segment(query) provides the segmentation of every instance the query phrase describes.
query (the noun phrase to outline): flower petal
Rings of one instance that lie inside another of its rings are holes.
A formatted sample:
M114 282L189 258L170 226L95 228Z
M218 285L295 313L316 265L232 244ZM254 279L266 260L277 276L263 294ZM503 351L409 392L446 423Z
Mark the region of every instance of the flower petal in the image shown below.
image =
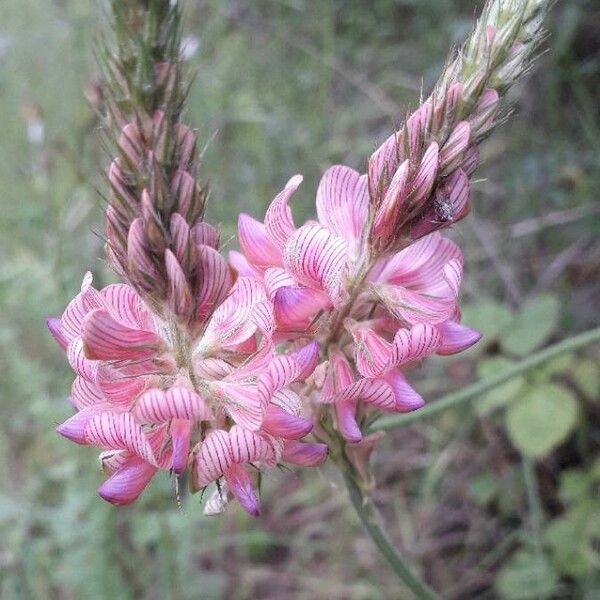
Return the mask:
M204 321L224 299L231 288L232 282L231 274L229 266L225 258L212 248L208 246L202 245L198 247L199 261L199 270L201 275L201 281L196 299L197 306L196 313L196 319L200 322Z
M416 360L424 358L435 352L441 343L441 337L435 326L420 323L415 325L410 329L400 329L396 334L394 338L392 352L391 365L398 366Z
M449 320L437 326L437 328L441 336L441 345L436 349L437 354L444 355L450 355L460 352L469 348L479 341L482 336L480 332L454 321Z
M100 403L95 405L86 407L80 410L60 425L56 427L56 432L67 439L81 445L86 445L90 443L86 436L86 428L91 419L102 412L113 410L113 407L107 403Z
M196 393L184 387L170 387L166 392L155 388L147 391L137 400L134 413L141 422L156 424L163 423L173 419L188 419L196 421L212 420L212 415L203 398Z
M361 176L358 172L348 167L338 165L330 167L323 175L317 189L316 200L317 213L320 223L336 235L345 238L353 252L357 250L358 243L360 240L362 229L366 223L369 199L366 175Z
M201 444L198 451L194 457L194 484L197 489L202 488L221 477L225 472L233 463L228 433L223 430L211 430Z
M119 322L113 318L106 309L96 309L89 313L84 320L82 334L86 357L90 359L107 360L132 359L137 360L154 356L161 353L166 347L162 339L152 331L132 328Z
M95 383L91 382L80 376L77 376L72 384L71 393L71 399L74 406L79 410L80 410L88 406L93 406L105 402L105 397L101 390Z
M273 242L266 228L262 223L243 213L238 217L238 238L240 246L244 255L251 264L263 269L270 267L281 265L281 249ZM291 226L293 232L293 222Z
M334 235L320 225L308 224L300 228L289 240L283 250L284 265L300 283L318 289L322 289L326 291L333 303L337 302L344 273L347 265L348 251L347 243L344 239Z
M356 400L351 399L335 403L336 422L340 433L345 440L350 443L356 443L362 440L362 433L356 419Z
M262 425L261 429L271 435L288 439L301 439L311 431L313 427L312 422L308 419L293 415L278 406L271 404L267 410Z
M351 334L354 341L354 349L356 366L361 375L365 377L376 377L386 370L391 358L392 350L391 344L374 332L368 324L363 323L359 323L351 319L346 319L345 324L346 328Z
M175 473L180 474L184 472L187 467L191 431L193 423L189 420L185 419L173 419L170 426L170 430L172 441L172 468Z
M237 425L235 425L230 428L229 434L232 462L239 464L244 464L256 462L261 462L272 463L274 458L273 448L265 438L254 432L246 429Z
M113 411L105 412L94 415L87 424L85 432L87 443L99 446L108 449L126 449L148 462L155 464L155 458L149 441L141 426L136 422L132 414L127 412L119 413Z
M283 461L303 466L312 467L321 465L326 460L329 451L326 444L318 443L305 443L294 441L287 441L283 449L282 456Z
M329 297L323 292L309 288L293 287L285 287L277 290L273 300L275 317L278 328L284 331L295 331L302 332L309 326L311 321L321 310L330 305Z
M126 505L135 501L145 489L153 477L157 470L157 468L137 456L133 456L126 461L119 469L98 488L99 495L105 500L115 505Z
M66 352L69 342L62 330L61 320L57 318L47 318L46 323L47 327L50 333L62 350Z
M295 229L290 209L288 205L289 200L300 184L303 179L301 175L296 175L287 182L285 187L274 199L268 209L265 216L265 226L268 234L277 247L282 248Z
M239 464L235 464L230 466L224 474L229 489L247 513L254 517L258 517L260 513L260 507L257 495L250 478L243 466Z
M399 412L409 412L421 408L424 404L424 400L408 383L403 375L395 369L385 375L385 381L393 388L395 399L395 405L393 410Z

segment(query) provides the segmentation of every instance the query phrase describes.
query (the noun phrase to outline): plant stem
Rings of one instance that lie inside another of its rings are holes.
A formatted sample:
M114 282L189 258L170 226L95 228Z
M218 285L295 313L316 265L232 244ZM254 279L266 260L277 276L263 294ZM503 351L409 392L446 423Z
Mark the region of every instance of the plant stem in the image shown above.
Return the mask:
M371 498L364 495L360 485L348 470L344 470L343 474L345 483L353 506L362 523L376 546L401 580L413 593L416 598L426 600L438 600L441 598L419 578L412 571L391 543L379 522L379 516Z
M406 425L438 413L446 409L458 406L488 391L560 354L580 348L600 340L600 327L571 337L532 355L511 367L490 378L484 379L455 392L451 393L415 412L385 417L369 426L369 431L387 430Z

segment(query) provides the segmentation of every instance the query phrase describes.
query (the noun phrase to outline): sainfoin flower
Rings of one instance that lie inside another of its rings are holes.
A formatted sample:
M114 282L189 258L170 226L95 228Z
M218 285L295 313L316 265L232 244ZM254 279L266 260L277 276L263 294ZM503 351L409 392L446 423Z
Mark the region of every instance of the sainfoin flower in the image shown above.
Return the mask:
M260 507L247 466L268 467L284 461L309 466L321 464L327 454L326 445L298 441L312 430L312 422L302 416L301 400L289 386L311 373L316 364L318 349L314 342L284 356L274 356L270 335L272 318L264 291L256 281L241 277L233 284L227 296L206 323L203 335L192 341L179 340L177 328L153 315L130 286L118 283L96 291L88 274L77 297L69 304L61 318L48 320L49 329L65 353L76 374L70 399L76 413L56 429L61 435L77 443L102 447L101 462L108 479L99 487L100 496L115 504L128 504L136 499L159 469L179 474L190 468L193 487L198 490L223 477L229 490L249 513L257 515Z
M319 222L310 222L297 229L294 225L288 203L301 181L300 176L293 177L271 204L262 223L246 215L240 215L238 233L243 255L231 252L231 263L244 274L262 281L274 307L276 336L310 335L321 341L328 354L322 367L320 402L334 405L339 431L348 442L358 442L362 436L357 420L357 402L387 411L410 411L421 407L424 401L407 383L401 369L432 354L452 354L468 348L480 338L479 333L461 324L457 298L462 276L463 260L460 248L437 232L428 234L393 254L375 254L368 233L371 199L367 177L345 166L334 166L325 172L318 188L316 203Z

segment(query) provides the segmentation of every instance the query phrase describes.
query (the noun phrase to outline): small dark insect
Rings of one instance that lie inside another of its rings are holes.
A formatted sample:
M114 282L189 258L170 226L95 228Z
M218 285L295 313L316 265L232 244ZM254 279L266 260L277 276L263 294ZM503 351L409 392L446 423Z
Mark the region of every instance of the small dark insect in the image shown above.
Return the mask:
M434 199L434 207L437 217L443 222L453 222L454 218L454 205L447 196L441 195L436 195Z

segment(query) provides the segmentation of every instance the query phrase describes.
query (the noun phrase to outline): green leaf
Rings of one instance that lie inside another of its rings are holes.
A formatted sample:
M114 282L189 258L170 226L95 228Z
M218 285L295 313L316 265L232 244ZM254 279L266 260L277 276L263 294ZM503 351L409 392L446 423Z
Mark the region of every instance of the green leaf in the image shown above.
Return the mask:
M559 495L560 500L565 504L569 504L578 500L586 498L590 496L592 492L594 482L591 474L581 469L569 469L562 472L560 476Z
M560 303L557 297L552 295L541 295L533 298L525 303L509 325L507 334L502 338L502 347L506 352L520 356L526 355L542 345L550 336L557 327L560 314Z
M469 482L468 489L469 496L480 506L486 506L496 498L500 491L500 482L498 477L494 474L487 472L476 476Z
M505 383L500 385L483 395L475 404L475 408L479 416L485 415L496 409L504 406L513 400L518 398L525 386L525 379L522 375L513 378ZM482 379L494 376L513 365L514 361L502 356L497 356L480 361L477 367L477 375Z
M600 400L600 366L595 362L589 359L584 359L574 366L571 372L572 377L575 383L587 399L595 401Z
M462 314L462 321L468 326L478 330L482 333L482 340L474 347L480 350L501 336L512 319L512 315L509 309L504 305L493 300L484 300L476 303L469 304L463 307Z
M550 598L556 590L558 583L558 576L544 557L526 549L521 549L514 554L500 572L495 582L496 589L501 598L508 600L524 600Z
M600 512L595 499L591 498L578 504L562 516L553 520L545 529L544 539L551 551L554 564L561 573L576 578L582 577L595 570L600 559L599 555L594 549L594 542L600 534L597 530L600 519Z
M534 458L544 456L565 440L574 428L577 420L577 402L571 393L564 388L553 384L546 384L532 389L518 402L511 404L507 410L506 417L506 423L509 436L513 444L524 454Z

